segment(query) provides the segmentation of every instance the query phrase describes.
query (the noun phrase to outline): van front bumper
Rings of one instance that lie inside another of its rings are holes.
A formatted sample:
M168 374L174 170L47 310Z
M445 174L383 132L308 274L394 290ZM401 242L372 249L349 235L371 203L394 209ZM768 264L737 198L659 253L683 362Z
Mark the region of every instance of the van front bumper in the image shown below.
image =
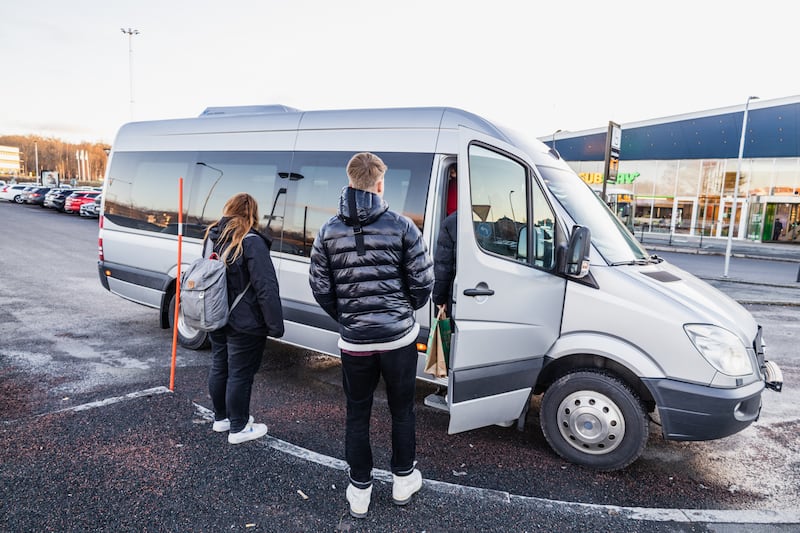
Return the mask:
M670 440L711 440L725 437L739 432L758 419L761 408L761 395L765 387L763 381L757 381L745 386L732 389L723 389L665 379L645 379L643 380L656 402L662 426L663 437Z

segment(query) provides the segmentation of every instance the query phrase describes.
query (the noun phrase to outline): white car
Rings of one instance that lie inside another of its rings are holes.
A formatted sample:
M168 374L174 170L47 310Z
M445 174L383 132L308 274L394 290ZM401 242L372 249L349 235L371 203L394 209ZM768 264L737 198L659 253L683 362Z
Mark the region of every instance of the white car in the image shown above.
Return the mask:
M85 217L94 218L98 218L99 214L101 200L101 196L97 196L92 202L86 203L80 206L79 212L80 216Z
M0 199L6 200L11 202L20 203L22 191L26 188L30 186L30 184L10 184L0 188Z

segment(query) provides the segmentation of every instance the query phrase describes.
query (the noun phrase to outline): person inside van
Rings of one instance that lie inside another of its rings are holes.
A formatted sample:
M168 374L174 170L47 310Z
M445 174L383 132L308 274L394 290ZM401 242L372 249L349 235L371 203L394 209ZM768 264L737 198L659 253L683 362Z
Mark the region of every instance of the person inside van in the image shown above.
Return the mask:
M256 423L250 413L251 394L254 377L261 364L267 337L280 338L284 333L283 315L277 278L270 254L270 241L258 231L259 213L256 200L248 193L238 193L229 199L223 207L223 217L206 229L205 239L213 242L213 250L227 265L226 277L229 300L237 295L244 293L240 303L231 310L227 325L209 333L212 349L212 358L208 381L209 392L215 414L212 429L217 432L228 432L228 443L239 444L265 436L269 429L266 424Z
M448 317L452 318L453 284L455 276L456 266L457 213L457 166L453 163L449 168L448 173L446 215L439 232L434 253L434 271L435 281L432 293L432 300L439 309L444 307Z
M393 475L392 499L396 505L406 505L422 486L422 474L415 468L416 434L414 403L418 354L416 343L420 328L414 313L428 302L433 284L433 264L419 229L411 220L390 210L383 198L386 164L377 156L367 151L353 155L346 168L349 183L340 196L338 213L321 227L312 245L309 281L315 300L339 325L341 360L346 410L345 454L349 469L349 484L345 492L351 516L363 519L367 514L371 498L373 458L370 441L370 421L374 392L381 377L384 381L392 422L391 470Z

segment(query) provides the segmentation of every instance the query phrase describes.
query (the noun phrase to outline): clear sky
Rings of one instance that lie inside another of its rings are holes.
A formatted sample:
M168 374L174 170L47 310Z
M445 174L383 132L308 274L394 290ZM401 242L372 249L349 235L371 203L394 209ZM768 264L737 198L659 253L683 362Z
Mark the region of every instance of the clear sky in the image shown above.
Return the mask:
M542 138L558 130L571 131L605 127L610 119L621 124L741 104L751 95L769 99L800 95L800 70L797 66L798 31L794 5L784 0L674 0L666 3L637 0L482 0L234 0L230 1L186 0L4 0L0 8L0 134L33 134L71 141L112 142L119 127L127 121L198 116L207 106L281 104L305 110L319 109L448 105L459 107ZM129 55L129 36L120 29L137 29Z

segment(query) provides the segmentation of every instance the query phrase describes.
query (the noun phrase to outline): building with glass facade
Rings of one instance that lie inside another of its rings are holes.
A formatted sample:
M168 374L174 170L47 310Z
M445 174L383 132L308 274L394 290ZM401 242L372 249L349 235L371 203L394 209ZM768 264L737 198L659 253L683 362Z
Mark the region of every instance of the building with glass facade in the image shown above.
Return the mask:
M20 150L18 147L0 146L0 176L15 176L20 174L21 165Z
M720 237L728 236L732 209L735 204L733 238L760 241L800 242L800 96L770 100L751 100L746 104L622 125L621 149L616 183L606 183L608 202L634 231L659 231ZM580 176L598 192L602 189L607 131L605 127L577 132L560 132L540 140L555 148ZM739 153L745 107L748 113L741 160Z

